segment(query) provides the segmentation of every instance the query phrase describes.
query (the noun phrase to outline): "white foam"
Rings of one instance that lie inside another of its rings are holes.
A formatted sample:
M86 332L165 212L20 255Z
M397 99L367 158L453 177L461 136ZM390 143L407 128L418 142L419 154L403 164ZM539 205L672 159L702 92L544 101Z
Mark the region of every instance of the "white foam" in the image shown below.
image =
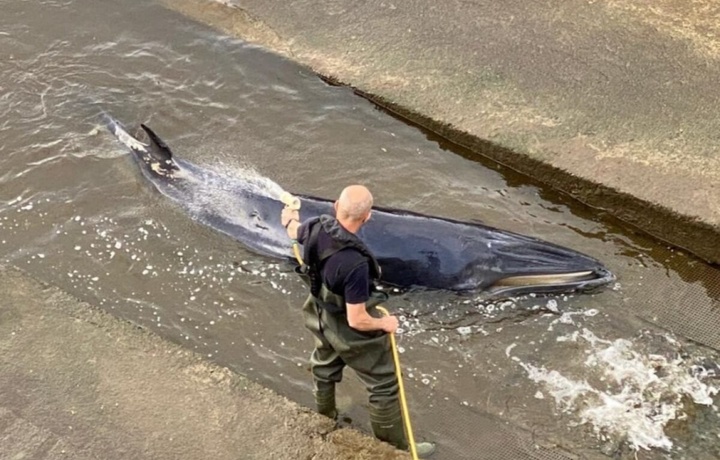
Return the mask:
M585 393L594 391L592 387L585 381L578 381L567 378L555 370L548 371L545 367L539 368L531 364L518 361L521 366L526 370L530 379L536 382L545 384L547 390L554 398L561 410L569 412L574 408L574 403L577 398Z
M577 374L588 377L580 380L563 375L559 372L523 362L515 356L511 357L525 369L530 379L543 385L553 397L559 409L568 413L575 413L582 424L589 423L598 437L605 440L608 436L625 441L634 449L662 448L668 450L673 446L672 440L664 433L664 428L669 421L683 417L683 398L689 398L696 404L711 405L718 389L701 382L702 373L691 374L691 365L680 358L671 360L659 355L645 355L637 351L632 341L625 339L607 340L599 338L591 330L583 329L582 333L577 332L556 338L558 342L570 341L584 343L588 346L587 358ZM595 382L595 386L589 384L587 378ZM510 356L511 346L505 352Z

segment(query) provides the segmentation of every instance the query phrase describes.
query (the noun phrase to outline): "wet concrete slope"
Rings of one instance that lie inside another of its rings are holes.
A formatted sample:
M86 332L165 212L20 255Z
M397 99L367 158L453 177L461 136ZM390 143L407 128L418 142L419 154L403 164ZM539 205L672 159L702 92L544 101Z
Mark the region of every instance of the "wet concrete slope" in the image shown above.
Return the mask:
M716 109L720 104L717 86L720 81L720 9L710 0L687 2L671 0L650 3L637 0L541 2L479 0L442 2L420 0L411 2L338 0L329 2L305 1L285 3L245 0L214 2L203 0L163 0L171 7L285 54L332 79L356 87L371 98L440 133L580 199L713 262L720 262L720 245L716 244L720 228L718 134L720 130ZM220 2L236 7L233 15Z
M408 456L353 430L346 429L335 431L331 421L194 354L80 301L52 286L39 282L20 270L0 266L0 388L0 459L199 459L203 458L228 459L310 458L329 460L344 458L399 460Z

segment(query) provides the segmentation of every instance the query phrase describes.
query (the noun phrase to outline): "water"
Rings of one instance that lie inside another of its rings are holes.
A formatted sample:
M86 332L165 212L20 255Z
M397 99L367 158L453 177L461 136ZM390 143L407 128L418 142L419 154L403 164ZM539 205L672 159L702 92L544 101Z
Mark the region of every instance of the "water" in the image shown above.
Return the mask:
M436 292L397 295L389 306L401 314L404 332L399 338L416 433L440 441L439 458L476 458L478 444L495 435L531 437L542 449L600 458L615 453L624 458L673 458L717 458L720 448L715 432L718 421L715 373L720 336L718 271L678 251L667 248L504 169L473 162L471 155L396 119L346 89L328 86L307 70L146 2L38 2L1 0L0 43L0 261L20 266L35 276L248 376L308 406L312 404L307 358L313 343L301 325L299 308L306 293L301 283L278 261L253 255L236 242L194 221L145 182L123 148L101 125L99 114L104 109L131 127L146 121L185 159L222 173L254 178L259 187L268 187L265 177L292 191L331 198L350 182L369 184L378 204L463 220L476 220L571 247L602 260L618 277L618 284L597 295L525 298L487 304L472 297ZM356 427L367 429L364 392L349 372L338 398ZM221 188L206 203L221 207L234 196Z

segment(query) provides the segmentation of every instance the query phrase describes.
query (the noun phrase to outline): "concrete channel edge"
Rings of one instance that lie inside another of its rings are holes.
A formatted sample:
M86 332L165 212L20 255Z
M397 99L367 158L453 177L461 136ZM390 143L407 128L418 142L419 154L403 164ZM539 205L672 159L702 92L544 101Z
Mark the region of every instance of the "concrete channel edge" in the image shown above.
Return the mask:
M318 67L312 58L293 51L294 40L281 37L273 28L243 9L230 3L211 0L161 0L164 5L188 17L221 31L267 48L311 69L315 74L334 85L350 87L359 95L402 118L433 132L449 141L472 151L480 157L496 162L570 197L585 205L618 219L632 228L692 254L712 264L720 264L720 245L714 243L720 239L720 227L711 220L706 221L696 216L686 215L659 202L652 202L602 182L595 181L590 177L581 176L524 152L519 148L505 146L460 129L448 122L439 120L392 100L392 90L387 90L385 94L379 94L355 81L348 81L341 76Z

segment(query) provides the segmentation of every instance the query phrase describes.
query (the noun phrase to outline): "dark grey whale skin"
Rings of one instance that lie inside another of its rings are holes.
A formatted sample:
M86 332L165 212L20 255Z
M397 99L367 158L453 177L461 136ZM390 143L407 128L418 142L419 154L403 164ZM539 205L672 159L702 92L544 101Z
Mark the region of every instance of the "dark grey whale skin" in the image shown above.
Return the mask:
M433 289L472 293L487 298L512 297L530 293L547 294L593 291L615 280L615 276L597 260L581 253L534 238L478 224L430 216L397 209L374 207L372 217L358 234L376 256L382 270L382 283L406 289ZM280 213L284 205L266 189L251 186L245 179L221 174L174 157L168 146L148 127L141 125L149 139L149 144L144 144L128 134L119 122L105 114L105 122L112 133L130 149L142 173L159 191L184 207L195 219L234 238L253 251L267 256L293 260L291 244L280 222ZM317 197L297 195L301 200L301 218L305 219L324 214L333 214L333 201ZM540 284L502 285L501 281L511 277L534 275L559 275L590 271L590 275ZM207 199L206 184L213 183L232 197L232 203L217 204Z

